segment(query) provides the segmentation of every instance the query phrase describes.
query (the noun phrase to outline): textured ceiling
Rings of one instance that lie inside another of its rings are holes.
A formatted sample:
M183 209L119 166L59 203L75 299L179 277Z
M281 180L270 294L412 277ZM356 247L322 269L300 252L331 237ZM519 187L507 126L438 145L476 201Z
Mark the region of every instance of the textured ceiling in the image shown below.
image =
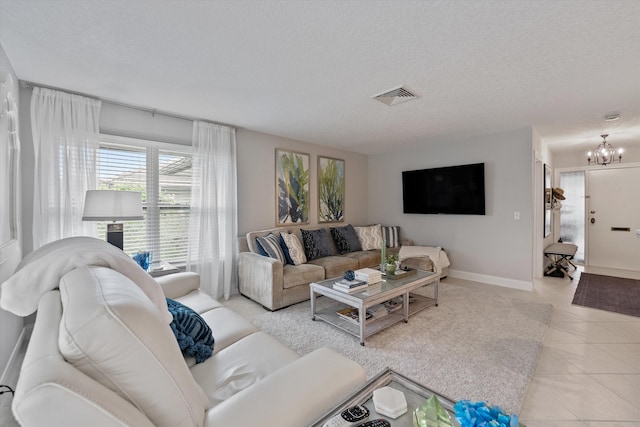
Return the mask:
M640 143L640 0L613 1L487 1L132 1L0 0L0 41L20 79L159 110L198 117L281 136L370 154L417 142L433 142L533 126L552 148L598 142L600 132L609 131L611 143ZM421 98L389 107L370 97L403 84ZM622 117L618 122L604 123L603 116L618 111Z

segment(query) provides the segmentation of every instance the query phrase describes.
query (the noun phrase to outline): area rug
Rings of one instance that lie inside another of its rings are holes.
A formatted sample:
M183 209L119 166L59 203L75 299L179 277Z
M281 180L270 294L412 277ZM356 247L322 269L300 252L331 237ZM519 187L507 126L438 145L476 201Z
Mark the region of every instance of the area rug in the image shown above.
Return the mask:
M457 285L441 283L439 307L431 307L411 317L408 323L401 322L368 338L364 347L359 344L359 339L324 322L311 320L309 301L278 311L261 314L251 319L254 324L301 354L306 354L320 347L328 347L361 364L365 369L369 378L389 367L438 392L455 400L466 399L487 401L513 413L518 413L532 377L553 306L521 299L485 293ZM323 296L317 300L320 306L336 303Z
M640 317L640 280L586 273L582 273L573 299L572 304L584 306L628 315Z

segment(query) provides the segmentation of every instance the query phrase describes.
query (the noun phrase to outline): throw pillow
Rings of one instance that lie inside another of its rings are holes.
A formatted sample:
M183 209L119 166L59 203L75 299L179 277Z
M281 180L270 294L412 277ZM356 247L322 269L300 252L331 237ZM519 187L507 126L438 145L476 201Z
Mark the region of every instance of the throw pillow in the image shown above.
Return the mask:
M333 255L333 251L331 247L331 243L326 229L308 230L301 230L305 254L308 261L324 257Z
M283 237L284 232L281 232L279 238L279 242L285 258L286 264L295 265L296 265L291 257L291 255L286 243Z
M292 261L291 264L298 265L306 263L307 259L305 255L305 252L299 239L295 234L291 233L281 233L281 237L286 245L288 252Z
M381 224L376 225L361 227L354 227L357 234L363 250L381 249L382 241Z
M270 234L266 236L261 236L256 238L257 243L258 243L269 257L276 259L284 264L286 263L284 254L280 245L278 237L277 238L274 234Z
M330 231L339 254L343 254L363 250L360 241L356 232L351 224L348 225L343 227L331 227Z
M382 235L386 243L386 247L399 247L400 245L399 226L382 226Z
M194 357L197 363L202 363L212 355L214 344L214 340L211 329L203 318L196 312L190 308L174 300L166 298L169 311L173 315L173 320L170 325L180 348L184 354Z

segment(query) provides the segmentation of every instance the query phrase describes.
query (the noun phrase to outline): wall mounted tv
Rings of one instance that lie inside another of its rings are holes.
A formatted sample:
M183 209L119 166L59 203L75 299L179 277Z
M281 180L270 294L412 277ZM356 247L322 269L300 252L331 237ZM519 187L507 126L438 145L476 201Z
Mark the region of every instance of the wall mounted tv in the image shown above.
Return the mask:
M403 207L404 213L435 214L485 215L485 196L484 163L473 164L418 170L402 171L403 191Z

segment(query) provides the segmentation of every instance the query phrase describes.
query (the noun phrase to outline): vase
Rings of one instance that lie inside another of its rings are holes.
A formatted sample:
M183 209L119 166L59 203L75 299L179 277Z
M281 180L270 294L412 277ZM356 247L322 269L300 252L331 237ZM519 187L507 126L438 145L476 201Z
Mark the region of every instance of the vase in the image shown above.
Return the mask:
M395 273L396 268L396 264L394 263L387 263L386 266L386 273L389 274L394 275Z

